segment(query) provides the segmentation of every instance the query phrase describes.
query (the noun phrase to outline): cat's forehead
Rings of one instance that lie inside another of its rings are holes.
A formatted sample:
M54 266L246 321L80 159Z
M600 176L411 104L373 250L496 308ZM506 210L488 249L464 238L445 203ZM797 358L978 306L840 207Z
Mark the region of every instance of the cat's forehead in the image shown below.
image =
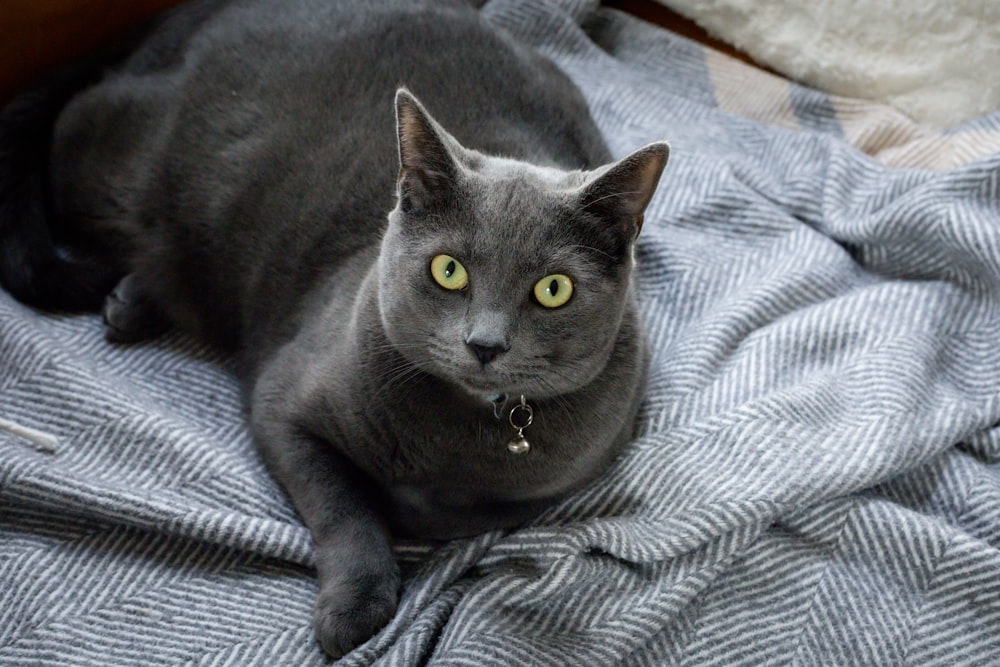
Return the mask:
M466 181L471 202L485 217L507 220L510 225L516 227L519 220L529 224L537 217L550 218L555 214L571 210L578 196L580 185L585 179L583 172L563 170L556 168L535 165L508 159L490 157L482 161L473 172L466 172Z
M500 158L466 154L446 204L437 208L419 224L403 225L408 251L415 255L451 254L471 268L489 272L493 280L507 282L501 278L522 273L533 274L542 268L578 267L581 271L594 267L593 255L601 252L593 247L592 221L586 221L581 200L581 191L588 178L588 172L569 171Z
M472 217L467 222L468 241L481 253L491 254L499 258L549 256L560 244L572 242L574 234L573 217L576 183L572 174L554 169L515 164L510 168L493 169L479 174L470 185L469 209Z
M486 156L473 152L472 164L474 165L472 171L486 181L507 182L527 187L539 187L552 190L577 188L586 178L586 172L539 164L495 156Z

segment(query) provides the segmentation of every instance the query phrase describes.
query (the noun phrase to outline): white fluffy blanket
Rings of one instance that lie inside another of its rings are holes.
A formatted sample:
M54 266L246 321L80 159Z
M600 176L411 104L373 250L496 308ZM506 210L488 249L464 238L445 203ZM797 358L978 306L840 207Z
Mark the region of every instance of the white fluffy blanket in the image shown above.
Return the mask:
M818 2L810 0L658 0L777 72L835 94L865 98L890 104L920 123L935 128L950 127L1000 108L1000 3L989 0L825 0Z

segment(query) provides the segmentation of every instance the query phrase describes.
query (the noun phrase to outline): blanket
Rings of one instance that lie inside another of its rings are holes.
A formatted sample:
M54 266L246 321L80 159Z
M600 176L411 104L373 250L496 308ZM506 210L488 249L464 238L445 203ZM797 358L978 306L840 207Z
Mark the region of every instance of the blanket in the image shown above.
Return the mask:
M518 530L441 544L412 541L395 545L405 579L398 615L382 632L341 660L344 665L968 665L1000 662L1000 150L983 152L981 138L1000 133L1000 113L980 119L913 147L877 112L867 134L851 135L831 111L830 96L770 76L590 0L490 0L481 10L491 21L550 57L579 84L613 152L619 156L654 139L672 142L671 162L647 214L638 253L642 314L654 358L636 440L602 478ZM311 608L317 589L309 534L262 464L249 435L231 360L176 333L132 348L105 343L98 316L37 313L0 292L0 665L321 665L327 662L312 637ZM872 147L892 145L912 166L898 167Z
M1000 108L1000 78L994 74L1000 66L1000 4L990 2L938 0L880 0L874 3L866 0L773 0L763 3L741 0L656 0L690 18L727 43L732 44L781 74L831 92L889 103L928 127L946 128Z

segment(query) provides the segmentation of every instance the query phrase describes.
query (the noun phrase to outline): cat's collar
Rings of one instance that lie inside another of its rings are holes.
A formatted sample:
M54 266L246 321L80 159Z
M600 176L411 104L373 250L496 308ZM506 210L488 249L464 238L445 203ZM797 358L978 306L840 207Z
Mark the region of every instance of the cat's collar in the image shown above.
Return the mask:
M534 409L528 404L524 395L520 395L520 400L507 412L506 407L510 397L506 394L493 394L486 397L486 401L492 405L495 418L499 420L505 412L508 422L517 432L516 436L507 443L507 448L511 453L519 455L530 451L531 446L528 440L524 437L523 432L533 422Z
M503 405L507 401L509 397L506 393L493 393L495 394L490 394L484 397L486 401L490 403L495 404Z
M530 449L530 444L523 434L524 429L532 424L534 412L531 406L527 403L524 395L522 394L519 402L510 411L508 415L508 420L512 427L516 429L517 433L516 437L507 443L508 450L512 453L518 455L527 453Z
M484 400L492 406L495 419L500 420L501 419L506 405L509 399L508 393L494 393L484 397Z
M522 393L521 398L508 412L506 403L511 399L509 394L488 394L482 398L493 407L493 416L500 420L505 414L509 423L517 431L517 435L507 443L507 449L512 454L527 454L531 449L531 444L524 436L524 429L528 428L535 417L535 412Z

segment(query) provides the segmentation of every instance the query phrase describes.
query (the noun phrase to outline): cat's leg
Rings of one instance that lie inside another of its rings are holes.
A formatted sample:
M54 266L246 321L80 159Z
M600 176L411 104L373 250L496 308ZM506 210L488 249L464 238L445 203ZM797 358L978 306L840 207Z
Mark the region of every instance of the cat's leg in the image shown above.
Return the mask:
M169 322L161 311L142 290L134 274L127 274L106 297L103 305L102 312L105 325L105 338L111 342L130 343L152 338L164 332L169 326Z
M274 475L285 489L314 538L319 593L314 609L314 626L318 641L330 656L339 657L369 639L391 619L395 612L400 582L399 572L391 550L389 534L370 497L371 490L362 473L324 441L303 432L291 424L267 414L267 409L255 400L254 429L256 440Z

